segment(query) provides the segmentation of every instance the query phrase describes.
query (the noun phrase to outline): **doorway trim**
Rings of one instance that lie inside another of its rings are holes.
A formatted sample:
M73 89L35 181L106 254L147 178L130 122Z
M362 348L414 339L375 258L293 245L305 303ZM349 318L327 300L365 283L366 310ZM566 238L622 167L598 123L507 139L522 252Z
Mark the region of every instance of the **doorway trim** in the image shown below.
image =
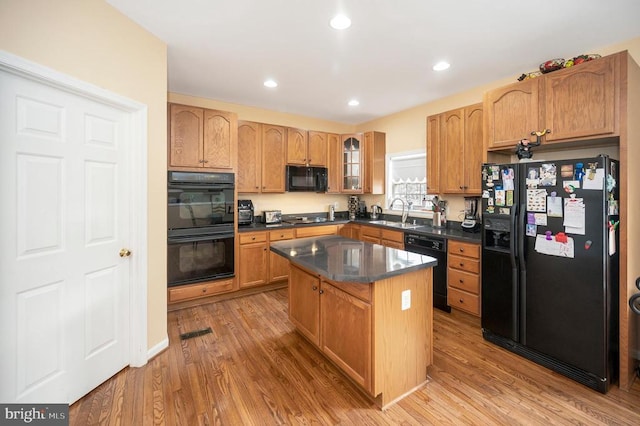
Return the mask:
M130 122L130 133L126 139L132 142L129 147L131 188L130 195L131 214L129 218L130 224L130 245L133 255L130 259L129 312L130 321L128 362L131 367L140 367L148 362L147 339L147 295L148 291L147 256L147 220L148 216L147 185L147 131L148 109L146 105L106 90L92 84L70 76L4 51L0 50L0 70L25 78L108 105L128 113Z

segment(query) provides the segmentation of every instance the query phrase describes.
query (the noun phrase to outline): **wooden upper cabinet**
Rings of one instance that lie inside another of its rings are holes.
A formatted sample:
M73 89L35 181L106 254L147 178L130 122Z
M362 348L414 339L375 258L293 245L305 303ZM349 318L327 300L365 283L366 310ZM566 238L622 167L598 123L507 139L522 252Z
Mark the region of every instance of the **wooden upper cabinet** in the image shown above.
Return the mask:
M488 150L502 150L515 147L521 139L537 140L531 133L536 131L551 130L542 139L543 145L547 143L555 144L577 140L605 138L619 135L619 125L620 81L617 77L620 66L620 56L615 54L546 74L540 77L513 84L487 92L484 98L485 122L485 141Z
M440 123L441 115L440 114L427 117L426 162L427 184L427 194L438 194L440 191L440 150L441 146L440 137Z
M618 135L619 81L616 77L619 68L618 55L613 55L599 59L594 60L560 71L544 75L545 127L552 131L544 137L547 142L551 142L579 138L603 137Z
M327 134L323 132L313 131L308 132L307 156L308 166L327 167Z
M189 106L170 104L169 109L169 167L202 167L202 163L203 129L204 113L203 109Z
M340 193L340 188L342 164L342 148L340 135L329 133L327 136L327 168L328 176L327 193Z
M441 136L442 146L444 153L443 166L443 179L442 192L447 193L464 193L464 165L462 159L464 144L464 118L463 109L445 112L442 118L442 132Z
M484 98L485 132L486 143L488 149L505 148L515 148L518 142L523 139L529 139L531 132L541 130L539 103L540 89L540 78L534 78L486 92Z
M483 156L483 111L482 104L476 104L464 108L443 113L440 119L440 137L442 153L441 173L442 183L440 189L442 193L446 193L470 195L479 195L481 191L481 167Z
M363 183L363 192L373 194L385 194L385 167L386 137L385 133L372 131L364 133L364 147L365 159L363 167L364 176Z
M291 128L287 128L287 137L286 141L287 151L287 164L298 165L307 165L308 163L307 147L308 135L306 130Z
M484 150L483 147L483 126L484 122L483 111L483 104L479 103L463 109L464 117L464 169L465 173L464 180L465 194L470 195L480 195L482 191L482 183L481 174Z
M285 169L286 147L286 127L278 126L267 124L262 124L262 174L261 178L262 184L261 192L266 192L281 193L285 192Z
M237 144L237 119L235 113L225 112L175 104L169 104L169 169L235 169L235 148Z
M342 155L342 176L341 193L358 194L363 193L363 176L362 169L364 158L364 147L362 134L346 134L341 136L342 146L341 145Z
M237 185L238 192L243 193L257 193L261 192L262 155L262 125L259 123L244 121L238 122L238 150Z
M211 168L218 168L233 169L235 164L235 150L237 145L235 128L237 128L237 124L235 114L231 113L205 109L204 112L204 126L203 153L204 167Z

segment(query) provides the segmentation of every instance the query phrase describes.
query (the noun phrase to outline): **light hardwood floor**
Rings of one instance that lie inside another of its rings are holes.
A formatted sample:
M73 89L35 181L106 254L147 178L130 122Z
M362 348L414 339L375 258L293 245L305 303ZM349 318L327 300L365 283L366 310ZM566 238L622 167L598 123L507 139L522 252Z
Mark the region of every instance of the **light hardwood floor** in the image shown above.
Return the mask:
M640 387L638 380L630 393L615 388L603 395L484 341L481 336L478 319L460 312L445 313L436 310L434 314L434 365L429 369L430 383L382 413L329 362L294 330L287 317L287 291L283 289L171 312L168 317L170 347L142 368L127 368L70 407L70 425L108 424L139 425L163 424L170 425L267 425L286 424L423 425L428 424L521 425L603 424L640 425ZM185 340L180 339L180 333L212 327L213 333Z

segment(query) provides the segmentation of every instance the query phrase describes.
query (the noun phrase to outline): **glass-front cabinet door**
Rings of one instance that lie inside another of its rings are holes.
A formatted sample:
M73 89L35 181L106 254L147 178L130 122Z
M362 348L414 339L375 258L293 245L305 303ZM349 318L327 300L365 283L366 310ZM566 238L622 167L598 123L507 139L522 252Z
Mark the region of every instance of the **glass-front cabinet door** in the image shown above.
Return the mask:
M341 192L359 194L363 192L363 162L364 156L363 151L362 134L349 134L342 135L343 165L342 185Z

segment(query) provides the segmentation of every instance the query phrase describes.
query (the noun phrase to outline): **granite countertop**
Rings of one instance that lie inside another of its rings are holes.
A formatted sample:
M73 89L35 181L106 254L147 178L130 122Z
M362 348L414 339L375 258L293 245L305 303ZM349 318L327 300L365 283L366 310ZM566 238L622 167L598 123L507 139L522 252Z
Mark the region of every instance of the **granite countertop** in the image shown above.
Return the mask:
M294 228L306 226L317 226L343 224L352 223L370 226L374 226L401 231L407 233L414 233L433 236L439 236L447 239L451 239L475 243L481 243L481 232L468 232L462 231L459 222L450 222L447 227L441 228L434 228L424 222L418 223L415 227L411 224L407 227L399 227L400 222L391 220L381 220L357 219L352 221L347 219L336 218L335 221L325 221L302 224L294 224L284 223L277 225L266 225L262 223L255 223L250 225L237 227L239 232L263 231L268 230Z
M437 260L432 257L339 236L332 236L302 238L271 243L270 250L288 259L292 262L331 280L339 281L369 283L425 268L437 266Z

